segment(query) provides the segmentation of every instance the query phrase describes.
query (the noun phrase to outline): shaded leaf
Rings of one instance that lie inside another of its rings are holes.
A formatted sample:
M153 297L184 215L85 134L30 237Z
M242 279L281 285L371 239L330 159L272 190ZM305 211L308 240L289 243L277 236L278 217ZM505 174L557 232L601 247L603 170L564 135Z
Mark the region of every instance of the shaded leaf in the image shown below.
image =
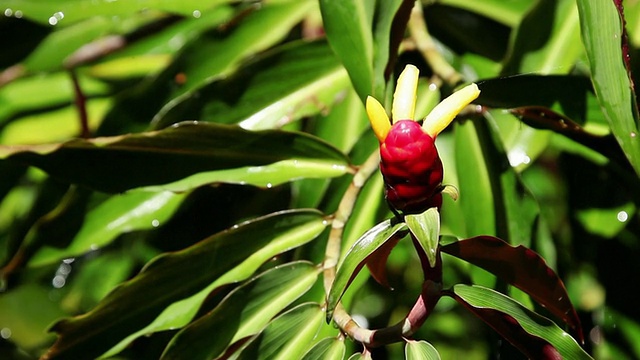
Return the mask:
M0 156L16 161L41 168L53 176L65 181L84 185L101 191L118 192L142 186L166 184L200 172L269 164L288 159L329 161L332 165L345 166L347 161L344 155L326 143L306 134L280 131L251 132L233 126L190 122L167 129L147 133L98 138L90 140L74 140L62 144L25 146L0 147ZM126 177L119 175L126 172Z
M327 323L332 319L333 312L336 306L349 285L364 265L368 257L387 242L394 237L397 233L406 229L406 224L402 223L392 224L390 219L380 223L365 233L360 238L348 251L342 263L338 269L327 299Z
M488 236L479 236L445 245L441 248L442 252L452 255L469 262L490 272L512 285L524 291L546 308L553 314L568 324L577 334L580 340L584 341L579 319L562 281L540 256L532 250L522 246L514 247L497 238Z
M43 357L46 359L89 357L93 358L103 353L131 333L138 330L151 321L166 307L176 301L194 294L254 253L270 243L285 238L297 238L303 243L317 236L326 226L323 215L317 211L307 210L293 210L276 213L249 221L214 235L189 248L173 253L164 254L155 258L134 278L118 287L105 298L97 307L87 314L77 317L60 321L51 328L59 334L59 338Z
M443 293L450 296L463 305L475 315L479 317L506 339L530 358L541 359L592 359L589 355L581 348L575 340L551 321L529 310L512 299L491 289L478 286L471 286L459 284L454 286L452 290Z
M437 350L429 343L423 340L419 341L407 340L405 347L405 360L440 360L441 358Z
M213 310L180 331L170 342L162 355L162 359L211 359L221 354L229 344L237 340L259 333L270 320L292 302L308 290L315 281L319 272L318 268L307 262L298 262L280 266L265 272L233 291Z

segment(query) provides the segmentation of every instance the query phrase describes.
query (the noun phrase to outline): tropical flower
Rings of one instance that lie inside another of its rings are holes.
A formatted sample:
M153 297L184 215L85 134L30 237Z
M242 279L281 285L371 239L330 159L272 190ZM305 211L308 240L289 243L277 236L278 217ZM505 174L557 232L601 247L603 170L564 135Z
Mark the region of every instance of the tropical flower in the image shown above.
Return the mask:
M380 103L370 95L367 99L366 110L375 134L380 142L380 151L381 159L380 168L385 184L385 196L394 211L405 213L420 213L431 207L441 208L442 200L442 190L443 168L435 144L436 137L455 117L462 109L478 97L480 91L476 84L471 84L456 92L438 104L425 119L421 126L414 118L416 94L419 72L415 66L407 65L398 80L393 100L391 121Z

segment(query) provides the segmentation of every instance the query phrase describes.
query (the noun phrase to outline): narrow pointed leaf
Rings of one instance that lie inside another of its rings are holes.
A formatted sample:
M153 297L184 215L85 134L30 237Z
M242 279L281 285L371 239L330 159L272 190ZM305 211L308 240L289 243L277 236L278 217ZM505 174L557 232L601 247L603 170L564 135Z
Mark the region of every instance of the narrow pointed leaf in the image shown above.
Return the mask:
M368 257L383 245L396 234L406 228L405 223L392 224L390 219L380 223L362 235L348 251L341 265L338 269L327 300L327 323L331 320L335 308L349 285L364 265Z
M440 217L437 208L431 208L421 214L409 215L405 216L405 221L411 232L418 241L427 256L429 263L432 268L436 266L436 258L439 241L440 227Z
M579 319L575 310L572 305L563 282L538 254L528 248L521 246L513 247L500 239L488 236L480 236L448 244L442 247L442 251L469 262L490 272L512 285L524 291L546 308L553 314L568 324L576 333L582 342L583 337Z
M170 183L201 172L267 165L284 160L321 160L321 164L327 161L337 166L344 166L348 162L343 154L325 142L306 134L272 130L252 132L234 126L188 122L171 128L147 133L98 138L89 140L75 140L61 144L45 145L0 147L0 157L41 168L53 176L65 181L84 185L101 191L119 192L138 187ZM123 172L129 176L120 176Z
M32 266L37 266L81 255L89 251L98 249L107 245L121 234L137 230L152 229L159 226L167 221L182 202L187 194L185 193L179 194L168 192L153 192L134 191L114 196L90 211L87 215L83 224L69 246L63 249L45 246L38 251L28 263Z
M304 360L343 360L346 352L346 348L345 343L343 338L325 338L312 347L302 358Z
M373 70L373 63L374 51L372 29L373 14L375 3L359 0L349 0L341 1L321 0L320 4L324 25L328 40L335 53L344 65L359 96L364 101L367 96L372 94L374 77Z
M580 19L582 41L585 47L591 70L592 80L599 104L612 131L636 173L640 175L640 137L637 101L626 65L629 54L623 53L624 39L621 17L613 1L587 0L577 0Z
M405 346L405 360L440 360L441 358L437 350L429 343L423 340L420 341L408 340Z
M305 303L294 308L281 315L272 321L259 337L255 338L250 346L253 347L251 354L245 353L240 354L240 359L275 360L299 359L309 349L313 339L321 326L324 312L321 306L315 303Z
M240 287L227 296L220 305L179 332L171 341L162 355L162 359L210 359L220 355L229 344L237 340L259 333L268 323L275 316L310 288L316 280L320 270L307 261L283 265L265 272Z
M276 213L244 223L214 235L189 248L173 253L164 254L154 259L134 278L118 287L89 313L73 318L60 321L51 328L60 335L57 341L44 356L44 359L69 358L94 358L103 353L131 333L138 330L151 321L165 308L174 302L194 294L254 253L272 242L285 238L311 239L318 235L326 226L323 215L317 211L305 210L295 210Z
M478 286L471 286L459 284L454 286L448 295L452 297L498 332L506 339L529 357L539 359L592 359L589 355L584 351L572 337L550 320L531 311L512 299L491 289Z

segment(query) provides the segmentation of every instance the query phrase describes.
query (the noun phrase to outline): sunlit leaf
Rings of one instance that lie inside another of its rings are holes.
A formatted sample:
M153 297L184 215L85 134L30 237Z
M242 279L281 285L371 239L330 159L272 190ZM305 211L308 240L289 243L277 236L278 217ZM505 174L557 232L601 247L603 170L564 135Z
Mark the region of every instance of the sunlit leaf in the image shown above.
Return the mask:
M340 168L348 164L344 155L329 145L305 134L279 131L250 132L237 127L202 123L184 123L179 126L153 132L87 140L75 140L62 144L31 146L0 147L0 157L7 157L12 160L39 167L57 178L72 183L82 184L101 191L118 192L138 187L170 183L200 172L265 165L288 159L313 161L320 160L320 167L326 166L327 162ZM127 177L119 176L122 172L127 173ZM196 186L202 184L201 180L195 182ZM215 180L205 176L206 181ZM273 174L281 179L282 174ZM288 167L295 168L294 162Z
M44 356L48 359L78 357L94 357L103 353L133 332L137 331L160 314L162 310L174 302L196 293L261 248L284 238L295 238L307 241L318 235L326 225L321 213L310 210L293 210L273 214L247 222L212 236L189 248L173 253L164 254L151 261L136 277L124 283L107 296L97 307L87 314L78 317L60 321L53 326L53 330L59 334L58 340ZM110 320L118 319L117 323Z
M331 320L336 306L349 285L363 266L370 255L392 238L399 232L406 229L406 224L402 223L392 224L390 219L380 223L365 233L361 237L348 251L341 265L338 269L327 300L327 321Z
M318 342L316 345L315 345L304 355L303 360L343 360L346 352L345 341L341 338L326 338Z
M184 199L187 193L178 194L169 192L153 192L134 191L119 195L115 195L88 213L81 228L72 241L70 245L64 248L45 247L39 250L29 262L32 267L52 262L59 261L64 258L71 258L102 247L108 244L121 234L137 230L152 229L167 221Z
M577 332L580 339L583 337L579 319L575 310L572 305L562 281L540 256L530 249L520 246L514 247L497 238L486 236L480 236L448 244L442 247L441 251L467 261L492 273L508 283L515 286L524 291L546 308L553 314L567 323Z
M437 350L429 343L423 340L421 341L407 340L405 347L405 359L410 360L440 360L441 358Z
M322 323L324 312L319 304L311 303L304 303L284 313L272 321L259 337L253 340L253 344L250 344L249 349L240 354L240 359L275 359L284 360L301 358L304 353L310 348L311 343Z
M577 2L580 18L582 41L585 47L590 65L592 80L599 103L612 131L636 173L640 175L640 139L638 127L638 111L635 94L625 64L625 60L623 56L621 39L623 39L621 19L614 3L594 0L581 0Z
M310 263L292 263L277 267L262 274L243 285L230 294L213 310L186 327L173 338L163 353L162 359L211 359L222 353L227 345L237 340L259 333L273 317L310 288L316 280L319 269Z
M506 339L531 358L572 359L592 359L589 355L583 350L573 338L551 321L529 310L509 297L490 289L478 286L471 286L459 284L454 286L449 294L469 310L496 330Z
M435 267L440 231L440 216L437 208L431 208L420 214L410 215L405 216L405 220L408 227L417 240L426 254L431 268Z

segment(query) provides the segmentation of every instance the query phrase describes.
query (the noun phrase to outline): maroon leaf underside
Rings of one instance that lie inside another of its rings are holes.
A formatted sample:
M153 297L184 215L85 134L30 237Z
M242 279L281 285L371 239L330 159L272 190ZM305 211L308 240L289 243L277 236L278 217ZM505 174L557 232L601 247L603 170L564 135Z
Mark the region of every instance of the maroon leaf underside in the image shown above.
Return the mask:
M445 294L453 298L462 305L492 328L511 344L518 349L530 359L538 359L561 360L562 358L558 351L548 342L541 338L527 333L512 316L493 309L474 307L452 292L446 291Z
M392 250L396 246L403 236L396 235L390 239L366 258L366 265L375 281L384 287L391 288L388 282L386 267L387 260Z
M466 261L487 270L501 279L527 293L540 304L571 327L575 332L580 341L584 344L584 337L578 316L569 298L565 287L562 281L552 269L547 266L543 258L532 250L522 246L513 247L501 239L490 236L480 236L463 240L443 246L441 251Z

